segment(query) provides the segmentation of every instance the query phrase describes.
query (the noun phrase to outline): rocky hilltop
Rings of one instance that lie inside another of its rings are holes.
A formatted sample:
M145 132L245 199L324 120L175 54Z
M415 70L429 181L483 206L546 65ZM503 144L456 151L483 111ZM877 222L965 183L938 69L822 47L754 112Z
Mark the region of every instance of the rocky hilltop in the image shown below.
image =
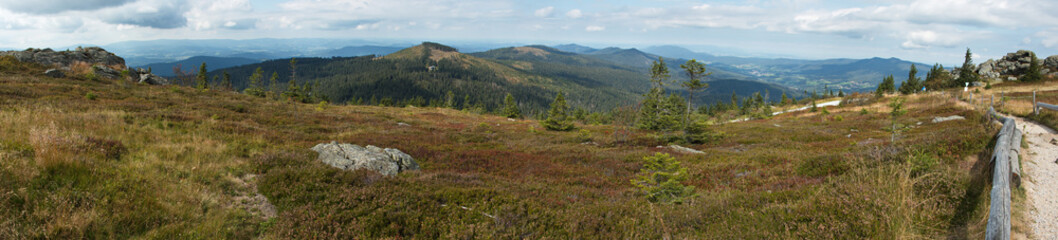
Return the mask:
M980 64L977 68L978 75L984 79L996 81L1010 81L1017 80L1029 70L1032 60L1037 57L1034 52L1026 50L1020 50L1013 53L1009 53L998 60L990 59ZM1058 55L1054 55L1040 61L1041 67L1040 71L1041 75L1049 75L1053 77L1058 76Z
M112 79L126 79L146 84L161 85L168 84L168 80L155 75L144 69L131 69L127 67L124 59L100 47L79 47L74 51L55 51L51 49L36 49L32 48L22 51L8 51L0 52L0 56L10 56L20 61L39 64L51 68L45 71L45 75L57 78L65 77L69 73L90 73L98 77Z

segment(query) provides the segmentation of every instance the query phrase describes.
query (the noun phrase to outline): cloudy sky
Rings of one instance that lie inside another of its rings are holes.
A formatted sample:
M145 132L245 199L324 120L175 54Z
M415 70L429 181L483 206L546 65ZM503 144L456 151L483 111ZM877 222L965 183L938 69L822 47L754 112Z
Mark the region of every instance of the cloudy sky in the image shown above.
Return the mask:
M399 39L415 41L447 41L465 40L552 44L577 43L597 47L613 46L634 47L672 44L697 50L722 49L749 54L811 58L834 58L895 57L923 62L960 63L966 48L970 48L982 58L992 58L1020 49L1030 49L1042 56L1058 54L1058 3L1052 0L859 0L833 1L801 0L699 1L681 0L574 0L552 1L478 0L30 0L0 0L0 47L17 49L29 47L66 47L83 44L100 45L132 40L175 39L328 38L373 39Z

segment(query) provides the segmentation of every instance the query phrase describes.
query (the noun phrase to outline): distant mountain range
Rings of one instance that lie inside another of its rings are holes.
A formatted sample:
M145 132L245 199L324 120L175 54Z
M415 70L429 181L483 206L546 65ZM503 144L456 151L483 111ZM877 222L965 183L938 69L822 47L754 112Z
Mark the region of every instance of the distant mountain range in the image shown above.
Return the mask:
M898 82L906 79L911 65L915 64L918 71L917 77L924 78L932 64L916 63L895 58L803 60L798 59L770 58L747 58L724 56L717 56L705 53L699 53L677 46L660 46L648 48L644 51L668 57L688 59L697 59L708 63L707 68L722 70L747 76L761 81L778 84L808 91L822 90L826 87L848 91L873 91L886 75L893 75Z
M625 68L642 69L660 57L664 58L671 68L676 68L688 59L695 59L707 63L707 69L713 73L713 79L753 80L781 85L801 91L822 91L825 87L850 91L871 91L887 75L893 74L898 82L905 79L911 64L917 64L920 77L924 77L926 72L932 65L912 62L893 58L807 60L780 58L763 58L720 56L707 53L695 52L679 46L658 46L641 49L604 48L600 49L574 44L550 46L552 50L594 57ZM165 40L118 42L103 47L124 57L130 66L145 66L156 63L181 64L186 66L190 62L184 61L192 57L205 56L219 58L213 59L203 59L211 68L227 66L226 62L236 59L267 59L321 57L346 57L372 55L383 56L414 45L410 43L330 39L253 39L249 40ZM459 48L474 51L486 49L499 44L464 44ZM170 74L169 66L158 73ZM674 78L680 79L683 74L673 74Z

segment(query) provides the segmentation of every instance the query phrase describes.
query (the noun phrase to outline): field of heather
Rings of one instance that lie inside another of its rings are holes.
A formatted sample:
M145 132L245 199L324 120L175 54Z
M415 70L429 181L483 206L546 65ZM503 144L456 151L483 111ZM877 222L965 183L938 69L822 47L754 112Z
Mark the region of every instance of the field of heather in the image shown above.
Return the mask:
M719 138L709 143L683 146L702 150L705 154L686 154L659 147L663 133L630 129L626 126L577 124L577 130L566 132L547 131L535 120L517 120L439 108L405 108L288 103L229 92L174 86L150 86L78 76L54 79L37 74L43 69L7 61L0 69L0 239L42 238L315 239L397 238L662 239L837 239L982 238L988 205L988 147L996 129L987 126L981 112L962 107L943 95L911 97L905 105L909 114L897 117L897 142L890 142L892 120L887 97L862 106L827 107L822 112L795 112L768 119L709 126ZM367 171L341 171L317 161L311 146L332 141L401 149L416 159L423 169L386 177ZM690 174L684 184L694 187L696 195L680 204L654 204L639 195L630 182L643 166L643 158L659 152L671 154ZM934 117L961 115L967 120L932 123ZM1017 223L1014 232L1025 231Z

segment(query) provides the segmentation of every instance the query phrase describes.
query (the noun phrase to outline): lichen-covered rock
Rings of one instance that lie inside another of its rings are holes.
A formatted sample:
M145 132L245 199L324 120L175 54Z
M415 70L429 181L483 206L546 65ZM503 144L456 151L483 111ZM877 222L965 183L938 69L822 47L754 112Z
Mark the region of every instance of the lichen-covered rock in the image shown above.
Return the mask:
M317 159L331 166L345 170L365 169L374 171L387 176L393 176L400 172L410 170L419 170L419 166L411 156L396 149L387 148L385 149L369 145L366 147L350 144L331 142L316 145L311 149L319 153Z

